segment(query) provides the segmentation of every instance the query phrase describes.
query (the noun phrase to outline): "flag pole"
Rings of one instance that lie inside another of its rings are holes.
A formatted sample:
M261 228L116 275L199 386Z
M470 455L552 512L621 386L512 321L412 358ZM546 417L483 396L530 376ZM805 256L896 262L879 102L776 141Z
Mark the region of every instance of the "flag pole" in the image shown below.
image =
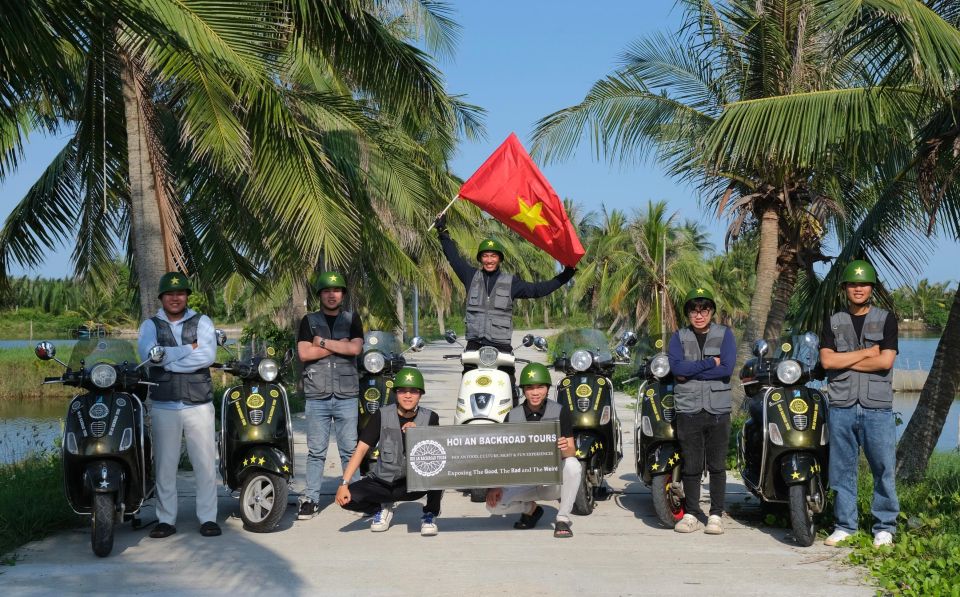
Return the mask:
M438 218L446 213L453 204L459 197L459 194L456 194L451 200L437 216ZM431 223L427 229L427 233L435 227L435 223Z

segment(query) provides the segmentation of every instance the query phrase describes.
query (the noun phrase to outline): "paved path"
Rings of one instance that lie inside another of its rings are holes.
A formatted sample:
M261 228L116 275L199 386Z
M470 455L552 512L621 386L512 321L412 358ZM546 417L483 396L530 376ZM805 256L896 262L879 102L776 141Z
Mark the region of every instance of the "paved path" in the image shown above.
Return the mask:
M647 488L637 482L633 462L633 416L628 396L617 394L617 407L624 425L625 458L609 482L618 493L599 505L591 516L574 518L572 540L554 540L550 523L556 504L545 505L547 513L537 530L513 531L514 517L489 517L484 507L455 492L445 493L438 537L419 537L419 504L400 504L390 531L372 535L367 525L331 503L340 462L331 446L322 514L310 521L298 522L292 505L274 534L247 533L236 516L237 502L224 491L220 500L220 521L225 533L217 539L198 535L189 473L182 476L179 533L164 540L149 539L146 531L119 526L113 555L103 560L91 554L88 529L65 532L21 548L16 566L0 568L0 586L4 595L35 595L97 593L246 595L260 593L352 595L470 595L510 593L517 595L822 595L873 595L862 570L843 564L846 550L830 549L819 543L803 549L790 542L785 530L762 527L759 510L733 475L728 481L728 504L738 513L725 519L725 535L679 534L658 525ZM424 372L428 389L423 404L440 412L441 423L451 423L459 377L458 363L441 361L442 354L457 351L443 343L433 343L414 358ZM305 439L298 433L296 471L304 471ZM520 348L518 356L541 358L539 353ZM152 519L153 511L148 506L144 517ZM302 474L294 485L302 488Z

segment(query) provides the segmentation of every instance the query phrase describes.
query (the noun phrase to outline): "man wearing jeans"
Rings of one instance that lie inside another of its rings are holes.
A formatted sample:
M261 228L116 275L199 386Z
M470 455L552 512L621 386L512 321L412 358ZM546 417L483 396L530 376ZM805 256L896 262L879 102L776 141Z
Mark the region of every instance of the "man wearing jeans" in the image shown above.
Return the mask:
M828 377L830 449L830 485L836 492L835 509L836 529L824 542L833 547L854 533L858 527L857 490L859 451L862 446L874 480L871 507L875 522L873 526L874 546L892 544L899 510L894 478L896 430L893 410L892 369L898 349L897 321L893 314L870 304L873 288L877 281L875 269L867 261L857 260L847 265L841 278L848 305L847 310L835 313L825 322L819 357Z
M699 503L704 464L709 472L711 506L704 533L717 535L723 533L722 518L725 500L726 460L729 439L732 402L730 379L736 359L736 346L732 332L728 327L712 322L716 307L711 291L699 286L688 292L684 306L690 325L677 331L671 338L668 349L670 368L676 379L674 390L677 434L683 456L682 476L686 513L673 529L681 533L691 533L701 528L702 510Z
M301 322L298 337L298 356L304 364L303 377L308 450L307 459L306 488L300 503L298 518L303 521L312 518L319 512L319 497L332 423L335 429L338 452L343 470L354 453L357 443L359 380L356 358L361 352L363 344L363 329L358 315L341 309L346 291L346 281L339 273L327 271L321 274L318 285L322 311L307 314Z

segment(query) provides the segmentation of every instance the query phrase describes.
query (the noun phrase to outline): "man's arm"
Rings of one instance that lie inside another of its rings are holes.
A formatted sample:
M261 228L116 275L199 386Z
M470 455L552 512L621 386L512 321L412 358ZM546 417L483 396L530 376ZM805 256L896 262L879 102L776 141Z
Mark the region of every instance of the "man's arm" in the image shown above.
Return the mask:
M148 359L150 349L158 345L156 327L153 321L148 319L141 324L138 335L138 345L137 349L140 356L140 360L144 361ZM164 347L165 354L163 359L159 365L164 366L179 360L188 354L194 349L191 345L184 346Z
M210 367L215 360L217 347L215 329L212 320L204 314L200 319L197 329L197 339L195 346L187 345L179 347L185 351L184 355L174 361L167 363L165 368L172 372L187 373Z
M684 359L684 354L681 341L678 334L674 334L669 342L668 355L671 372L675 377L690 378L706 370L717 366L715 359L712 357L697 361L689 361Z
M846 352L837 352L828 348L820 348L820 358L821 364L825 369L830 370L851 369L856 364L868 358L881 356L879 346L874 346L869 348Z
M874 372L892 369L894 364L897 352L894 350L881 350L879 356L868 357L848 367L854 371L863 372Z
M347 465L343 475L343 480L347 482L352 479L369 450L370 446L362 441L359 441L353 454ZM351 495L347 484L341 484L336 491L335 499L338 504L343 506L351 501Z
M552 279L546 281L530 282L525 281L514 275L511 291L512 298L540 298L549 294L560 288L572 278L576 270L570 267L567 267Z
M711 380L724 379L732 376L736 360L736 343L732 331L728 328L726 331L721 347L721 353L719 357L711 357L714 361L716 365L705 370L695 378L702 380Z
M441 231L439 234L440 243L444 254L447 260L454 272L465 288L468 288L477 270L468 263L460 254L454 242L446 231Z

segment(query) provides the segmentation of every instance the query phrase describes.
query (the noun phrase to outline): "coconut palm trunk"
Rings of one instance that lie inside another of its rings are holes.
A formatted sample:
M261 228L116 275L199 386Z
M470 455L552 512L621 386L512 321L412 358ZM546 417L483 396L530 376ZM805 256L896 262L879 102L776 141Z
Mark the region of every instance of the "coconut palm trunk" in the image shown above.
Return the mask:
M896 475L898 479L913 481L923 478L931 455L941 434L949 410L960 388L960 367L957 363L957 357L960 353L960 288L958 286L943 333L938 345L930 372L921 392L917 407L906 428L897 449Z
M776 338L780 336L794 290L797 282L799 265L796 258L796 251L792 249L786 249L788 253L787 258L780 264L778 277L773 291L772 304L767 318L763 338Z
M173 269L171 253L165 245L163 225L157 193L158 181L154 162L150 152L147 127L141 91L131 63L127 59L122 67L122 90L127 138L127 149L129 164L131 244L134 264L139 282L139 295L142 320L152 316L160 306L156 291L159 279L165 272Z

